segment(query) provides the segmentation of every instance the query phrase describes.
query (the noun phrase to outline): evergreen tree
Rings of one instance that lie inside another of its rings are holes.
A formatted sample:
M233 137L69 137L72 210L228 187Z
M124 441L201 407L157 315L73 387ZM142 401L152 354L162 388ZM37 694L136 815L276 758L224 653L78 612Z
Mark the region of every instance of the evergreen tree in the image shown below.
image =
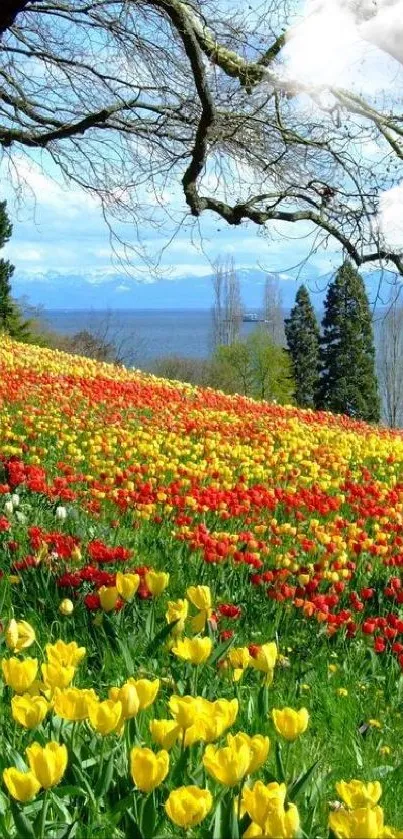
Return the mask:
M294 397L298 406L306 408L314 408L319 379L319 347L320 333L314 310L307 290L303 284L297 291L295 305L291 310L290 317L285 320L285 332L292 365L295 386Z
M344 413L352 417L370 422L378 422L380 418L380 403L375 368L375 355L371 314L363 280L358 272L350 262L345 262L338 271L328 289L323 320L323 334L321 340L321 378L317 400L317 407L339 413Z
M23 320L19 309L11 295L11 278L14 272L14 266L7 260L0 258L0 332L4 332L15 338L26 341L29 337L29 322ZM11 237L12 231L12 227L6 211L6 201L0 202L0 251Z

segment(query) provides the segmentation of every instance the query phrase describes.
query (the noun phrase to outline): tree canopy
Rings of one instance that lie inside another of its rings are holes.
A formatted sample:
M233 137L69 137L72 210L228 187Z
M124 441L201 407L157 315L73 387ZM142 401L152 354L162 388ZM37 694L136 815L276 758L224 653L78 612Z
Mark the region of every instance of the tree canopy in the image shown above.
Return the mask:
M315 399L319 382L319 346L320 332L315 313L306 287L302 284L297 291L295 304L291 310L290 317L285 320L285 332L290 355L295 383L295 390L294 394L297 405L306 408L313 408L315 404Z
M325 304L322 328L320 359L321 363L321 377L318 391L317 408L344 414L370 422L380 422L380 404L375 366L375 356L372 319L364 283L359 273L349 262L345 262L340 268L328 288Z
M18 170L18 155L33 153L43 166L57 164L64 176L100 197L105 213L133 223L152 222L156 203L167 204L167 212L177 216L184 207L195 220L208 210L233 226L249 221L270 231L278 221L293 229L316 231L315 248L335 240L357 266L379 259L400 272L403 268L400 248L390 243L378 221L380 194L400 183L403 148L403 118L399 102L319 83L311 87L286 73L282 55L296 21L296 2L264 0L256 7L240 0L231 4L214 0L5 0L0 5L0 146L6 164ZM376 15L370 4L343 1L365 24ZM178 183L184 193L178 202L165 196ZM384 41L380 46L399 60L400 52Z

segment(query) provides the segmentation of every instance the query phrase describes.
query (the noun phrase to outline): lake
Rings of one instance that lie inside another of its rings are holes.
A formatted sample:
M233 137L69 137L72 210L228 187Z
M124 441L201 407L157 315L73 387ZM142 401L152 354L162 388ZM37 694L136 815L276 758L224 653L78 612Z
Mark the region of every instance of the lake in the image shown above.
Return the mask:
M43 316L51 328L60 333L71 335L83 330L95 331L98 335L107 333L107 341L113 341L118 345L124 343L125 350L129 350L135 364L146 369L150 368L157 357L177 355L198 358L207 358L212 351L212 316L210 310L152 310L114 310L112 313L92 310L45 310ZM242 323L241 334L246 337L257 325L252 323Z

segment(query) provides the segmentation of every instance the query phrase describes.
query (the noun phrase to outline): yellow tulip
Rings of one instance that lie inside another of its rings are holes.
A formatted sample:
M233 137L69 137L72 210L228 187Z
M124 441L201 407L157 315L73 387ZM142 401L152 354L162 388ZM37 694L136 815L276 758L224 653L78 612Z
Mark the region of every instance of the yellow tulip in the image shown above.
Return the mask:
M250 753L250 761L247 774L251 774L256 771L266 762L270 747L270 741L268 737L261 735L250 736L244 732L240 732L235 735L227 734L227 742L229 746L236 748L242 744L244 744L248 746Z
M12 619L5 631L5 638L7 646L13 652L18 652L29 647L35 642L36 638L35 632L32 626L27 621L16 621Z
M193 617L191 622L193 631L196 633L203 631L206 623L212 614L212 597L210 588L207 586L200 585L198 586L192 586L188 588L186 593L189 600L199 611L197 615Z
M11 658L2 660L2 669L4 681L10 687L18 694L22 694L27 692L33 683L36 677L38 668L38 663L37 659L27 658L22 661L13 657Z
M149 728L152 739L159 745L168 750L174 746L180 734L181 729L174 720L165 719L159 720L155 719L149 722Z
M173 653L178 657L184 660L189 661L194 665L198 665L205 662L211 654L213 644L211 639L207 637L188 639L178 640L172 650Z
M165 615L168 624L178 620L178 623L173 627L172 632L173 636L178 636L184 632L185 624L188 614L188 604L187 600L180 599L176 601L169 601Z
M79 647L75 641L68 643L66 643L59 638L54 644L46 644L45 650L49 663L54 662L62 666L78 666L86 654L86 647Z
M169 708L178 726L182 729L186 729L193 725L200 717L202 713L202 702L200 697L182 696L172 695L169 700Z
M139 711L140 705L139 697L135 686L132 682L128 681L120 687L114 687L110 688L108 693L109 699L120 702L122 706L122 717L126 720L135 717Z
M200 788L196 786L183 786L171 791L165 804L165 809L168 816L171 821L178 826L185 829L193 827L201 823L211 810L213 805L213 801L212 796L209 790Z
M64 616L69 616L73 613L74 609L74 605L72 601L70 599L66 598L60 602L59 607L59 612Z
M207 745L203 758L203 763L206 769L217 781L226 786L235 786L244 778L247 773L251 758L251 754L247 745L238 743L221 748L211 745Z
M200 610L191 620L191 625L192 631L196 634L200 633L200 632L204 631L207 622L212 614L212 610Z
M34 728L42 722L46 715L49 707L46 699L42 696L34 696L32 697L28 694L14 696L11 701L11 707L13 719L21 725L28 729Z
M233 676L233 681L238 682L243 674L246 668L250 666L251 658L248 647L239 647L237 648L233 647L228 654L228 659L230 664L234 671Z
M102 609L107 612L113 611L119 598L118 589L114 586L102 586L98 591L99 596Z
M252 788L244 787L242 802L243 807L249 815L254 825L259 826L259 832L254 828L247 836L263 836L267 839L292 839L298 834L300 827L299 815L296 806L290 803L286 811L284 805L286 794L286 785L273 782L266 785L258 780Z
M293 741L306 731L309 721L309 714L306 708L302 708L298 711L288 707L281 709L273 709L272 714L273 720L277 733L284 737L287 741Z
M249 663L251 667L267 675L265 680L266 684L271 684L273 677L273 672L278 656L278 650L275 642L268 642L258 647L257 652L250 656L250 660Z
M384 834L384 817L382 808L378 806L367 806L351 810L347 810L343 808L331 813L329 817L329 827L338 839L380 839Z
M41 665L41 669L45 685L49 688L54 690L56 688L63 689L69 686L75 674L75 667L71 665L67 666L62 665L53 660L50 663Z
M125 573L117 572L116 577L116 587L119 594L125 601L129 601L136 593L140 584L140 575L133 573Z
M212 607L212 597L210 588L207 586L200 585L198 586L192 586L187 589L186 596L195 607L201 611L209 611Z
M35 776L31 771L24 772L12 767L3 770L3 780L8 791L11 796L20 802L26 802L31 800L36 796L40 789L41 785Z
M61 691L56 691L53 701L54 712L62 719L70 721L80 721L88 718L89 714L89 703L97 701L97 697L93 689L82 689L71 687Z
M220 699L210 703L208 700L202 699L202 716L200 721L198 721L197 726L202 736L198 739L202 739L207 743L212 742L220 737L225 730L233 725L238 714L239 706L237 699L230 700Z
M136 689L139 701L139 711L146 709L154 702L159 690L160 684L160 680L158 679L153 680L145 679L137 679L129 678L126 683L133 685Z
M167 776L169 769L169 756L167 750L162 750L156 753L147 748L134 747L131 751L130 756L130 763L132 779L140 791L148 793L160 785Z
M145 581L147 586L149 590L153 596L158 596L165 590L168 585L170 576L169 573L163 572L159 572L151 570L145 574Z
M120 729L122 720L122 706L121 702L108 699L109 700L90 702L88 706L88 713L90 722L95 731L101 735L105 736Z
M368 805L373 806L377 804L382 794L382 788L379 781L371 782L364 782L354 779L349 782L341 781L335 784L337 792L349 809L354 809L364 807Z
M71 554L71 558L72 562L77 564L81 562L82 558L82 554L81 551L78 546L75 546L72 551Z
M45 790L59 783L66 769L68 760L67 746L51 741L43 747L36 742L32 743L26 750L27 755L30 768L41 785Z

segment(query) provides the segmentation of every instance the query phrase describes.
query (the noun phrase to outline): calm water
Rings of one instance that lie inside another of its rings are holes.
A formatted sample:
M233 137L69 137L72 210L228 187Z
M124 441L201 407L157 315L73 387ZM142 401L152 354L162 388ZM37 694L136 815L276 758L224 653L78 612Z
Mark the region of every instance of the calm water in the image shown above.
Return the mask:
M212 347L212 323L211 312L207 310L149 310L115 311L111 314L97 311L52 311L48 310L44 313L50 327L58 332L70 335L85 329L102 334L107 330L107 340L124 345L125 354L131 354L134 364L147 368L152 366L153 360L158 357L177 355L199 358L205 358L210 354ZM242 335L247 335L256 325L248 323L242 323Z

